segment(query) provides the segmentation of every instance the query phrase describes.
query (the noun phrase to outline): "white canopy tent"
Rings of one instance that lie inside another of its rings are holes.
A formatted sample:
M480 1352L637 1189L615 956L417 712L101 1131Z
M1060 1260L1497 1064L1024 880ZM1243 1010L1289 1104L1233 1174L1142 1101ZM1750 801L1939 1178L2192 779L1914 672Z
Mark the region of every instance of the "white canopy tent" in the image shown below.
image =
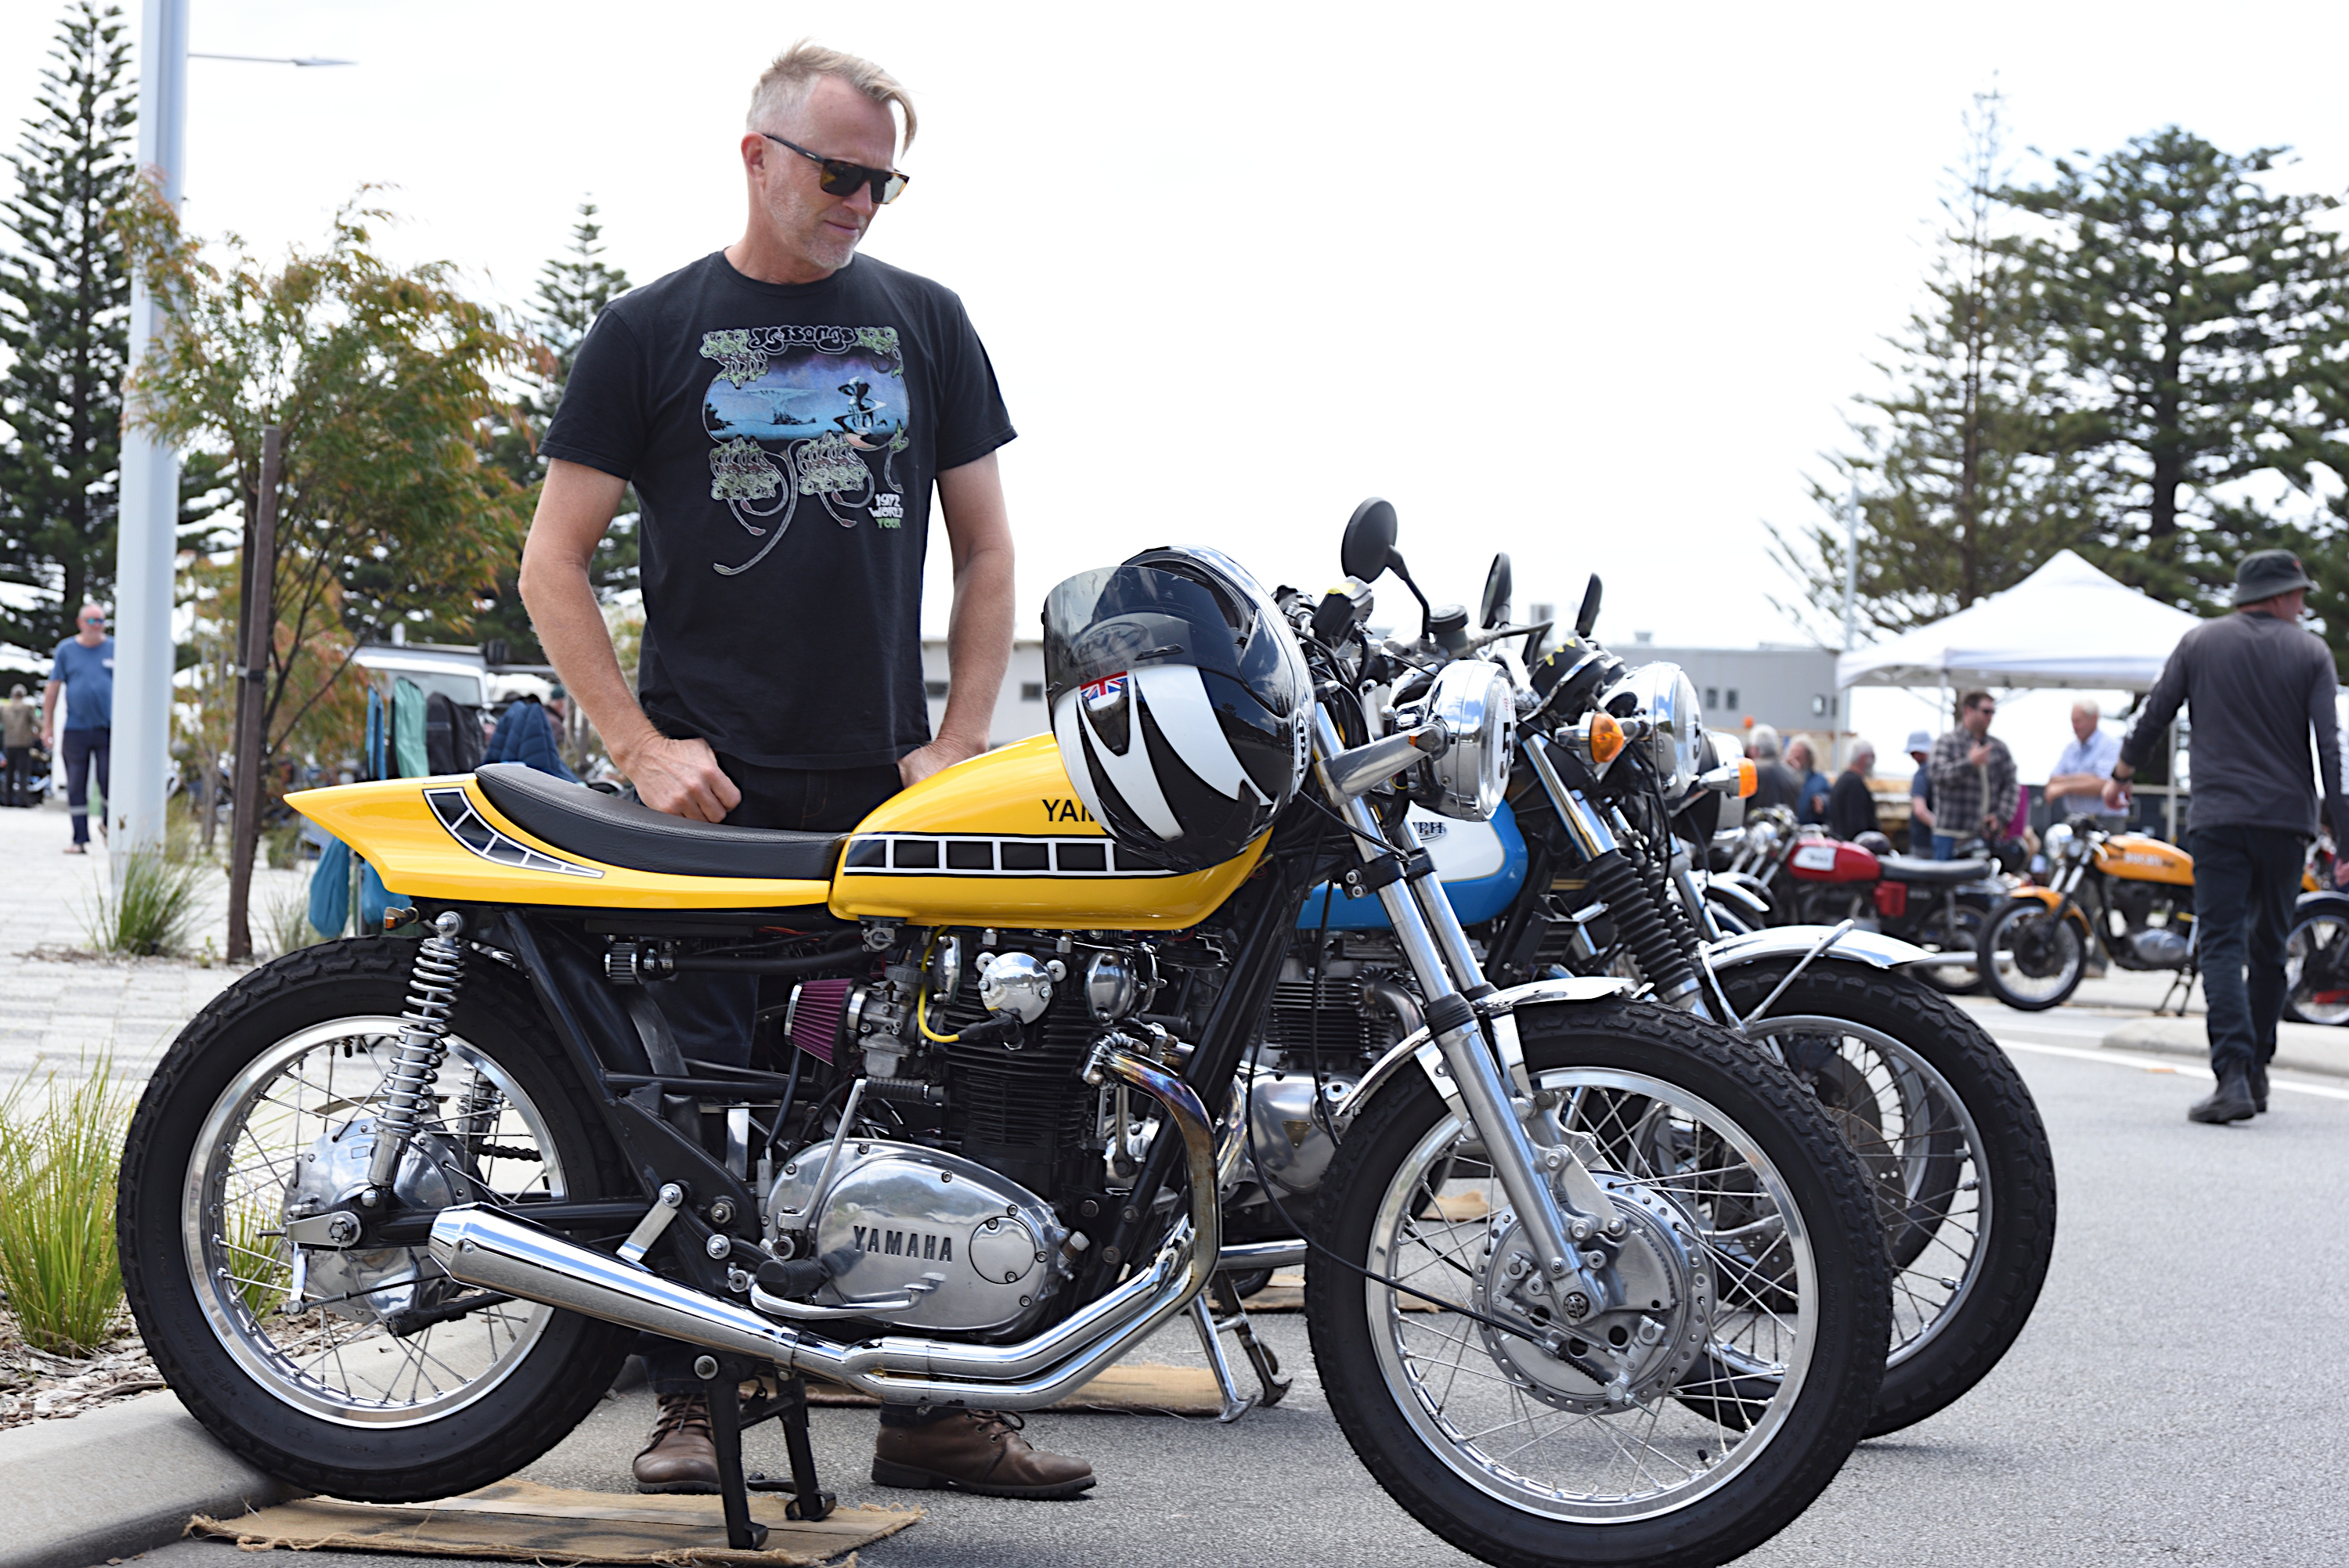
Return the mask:
M1837 686L2048 687L2147 691L2178 642L2200 618L2148 598L2110 577L2066 549L2014 587L1888 642L1842 654L1837 662Z

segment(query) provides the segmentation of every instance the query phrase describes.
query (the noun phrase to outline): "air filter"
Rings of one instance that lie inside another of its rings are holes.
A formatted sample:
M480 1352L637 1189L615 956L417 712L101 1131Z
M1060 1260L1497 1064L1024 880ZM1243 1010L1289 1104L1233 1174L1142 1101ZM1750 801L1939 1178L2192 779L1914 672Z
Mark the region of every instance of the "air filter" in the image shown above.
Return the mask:
M794 1046L830 1065L833 1060L847 1001L855 983L843 977L804 981L794 986L785 1013L784 1034Z

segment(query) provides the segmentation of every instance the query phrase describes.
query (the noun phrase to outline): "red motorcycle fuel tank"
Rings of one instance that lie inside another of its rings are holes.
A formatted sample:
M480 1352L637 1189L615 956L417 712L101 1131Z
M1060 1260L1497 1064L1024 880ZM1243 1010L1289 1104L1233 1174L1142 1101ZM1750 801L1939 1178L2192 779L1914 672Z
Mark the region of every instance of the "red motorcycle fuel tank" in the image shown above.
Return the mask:
M1836 883L1870 882L1878 879L1882 872L1877 855L1853 843L1822 838L1801 841L1792 850L1786 865L1789 874L1798 880Z

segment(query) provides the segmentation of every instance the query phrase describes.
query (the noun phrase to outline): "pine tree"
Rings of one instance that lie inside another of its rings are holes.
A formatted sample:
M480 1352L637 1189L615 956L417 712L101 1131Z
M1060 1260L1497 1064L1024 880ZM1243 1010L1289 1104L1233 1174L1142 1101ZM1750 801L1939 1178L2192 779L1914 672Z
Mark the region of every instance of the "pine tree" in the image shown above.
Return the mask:
M0 258L0 338L13 359L0 378L0 416L12 433L0 456L0 581L33 591L27 603L0 603L0 638L39 656L72 632L80 603L109 596L115 565L121 390L128 349L129 277L122 240L109 222L135 181L135 92L120 11L75 0L61 24L36 104L11 163L18 190L0 206L0 221L18 243Z
M1996 94L1981 94L1966 119L1967 149L1962 165L1949 171L1944 226L1926 285L1927 299L1891 345L1887 392L1858 397L1851 426L1862 449L1828 458L1835 477L1810 484L1821 519L1793 531L1772 526L1774 555L1799 586L1800 603L1773 602L1795 619L1840 628L1853 482L1861 491L1856 603L1860 624L1892 634L1946 615L2013 584L2082 531L2075 471L2044 418L2047 344L2024 264L2000 227L2001 104Z
M547 461L535 448L558 407L580 346L602 308L632 285L623 270L605 264L597 208L592 201L581 201L567 252L544 263L527 317L539 349L523 394L509 419L501 423L492 441L493 460L520 484L532 487L543 480ZM609 600L637 586L638 571L637 524L639 505L631 489L600 547L590 575L600 598ZM475 625L483 642L502 642L512 663L544 662L518 593L518 563L500 575L493 606L481 612Z
M2173 125L2095 160L2054 160L2052 182L2002 191L2003 201L2046 222L2023 249L2063 365L2055 400L2059 439L2094 466L2093 555L2118 578L2171 603L2207 614L2219 605L2240 556L2254 548L2310 539L2324 515L2317 507L2282 502L2285 485L2243 483L2273 475L2304 497L2336 490L2349 465L2337 393L2349 339L2349 247L2325 220L2341 203L2333 196L2271 193L2262 183L2289 151L2276 147L2232 155Z

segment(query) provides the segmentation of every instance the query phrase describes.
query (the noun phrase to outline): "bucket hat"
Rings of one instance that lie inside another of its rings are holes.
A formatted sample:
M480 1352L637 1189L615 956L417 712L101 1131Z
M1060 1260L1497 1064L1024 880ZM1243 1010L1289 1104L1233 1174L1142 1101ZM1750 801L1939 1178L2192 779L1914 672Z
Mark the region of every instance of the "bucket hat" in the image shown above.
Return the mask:
M2289 551L2280 549L2253 552L2240 562L2231 603L2237 608L2293 591L2315 586L2305 573L2299 557Z

